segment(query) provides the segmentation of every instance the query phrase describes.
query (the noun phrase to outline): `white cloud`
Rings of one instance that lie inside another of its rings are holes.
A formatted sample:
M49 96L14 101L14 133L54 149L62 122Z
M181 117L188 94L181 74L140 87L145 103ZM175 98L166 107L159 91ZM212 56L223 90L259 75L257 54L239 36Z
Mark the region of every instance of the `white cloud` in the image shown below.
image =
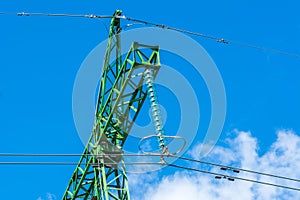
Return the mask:
M47 194L46 192L46 196L45 199L48 200L56 200L56 198L57 200L56 195L53 194L48 192ZM40 195L40 198L39 196L37 200L44 200L44 197L43 199Z
M160 179L154 178L157 174L147 174L146 177L140 174L131 188L134 194L133 199L138 200L142 199L147 200L195 200L199 199L218 200L224 199L229 200L280 200L291 200L300 199L300 192L281 189L274 187L237 180L233 182L223 179L219 180L215 180L213 176L209 175L186 171L179 171L174 174L167 175ZM288 130L277 131L277 140L271 146L268 151L261 155L258 154L258 144L257 139L252 136L250 132L236 131L234 138L227 140L228 147L224 147L216 146L206 159L217 163L228 164L238 167L278 175L296 178L300 178L300 137L293 132ZM261 176L244 172L237 174L230 174L252 179L300 188L299 183L277 179L269 177ZM201 145L199 144L192 149L190 153L194 158L199 159ZM220 173L227 173L215 167L209 170ZM151 176L153 180L146 180ZM140 193L134 193L137 189Z
M47 200L56 200L57 199L55 195L50 193L47 193L46 196L47 196Z

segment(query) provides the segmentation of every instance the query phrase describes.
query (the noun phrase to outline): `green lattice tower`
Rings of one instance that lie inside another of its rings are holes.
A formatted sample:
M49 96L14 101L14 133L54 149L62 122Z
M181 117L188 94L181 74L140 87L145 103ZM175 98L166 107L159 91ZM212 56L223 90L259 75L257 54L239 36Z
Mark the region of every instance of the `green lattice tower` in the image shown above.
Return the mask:
M124 161L122 155L115 155L122 153L122 148L131 129L133 124L137 117L147 95L147 87L143 84L145 71L151 69L155 78L160 66L159 48L156 46L142 45L134 41L126 56L121 56L120 45L120 21L121 11L117 10L114 15L111 21L108 43L104 64L104 70L102 75L96 108L94 125L91 136L87 144L76 168L73 174L62 199L65 200L84 199L99 200L107 200L111 199L120 200L130 200L127 178Z

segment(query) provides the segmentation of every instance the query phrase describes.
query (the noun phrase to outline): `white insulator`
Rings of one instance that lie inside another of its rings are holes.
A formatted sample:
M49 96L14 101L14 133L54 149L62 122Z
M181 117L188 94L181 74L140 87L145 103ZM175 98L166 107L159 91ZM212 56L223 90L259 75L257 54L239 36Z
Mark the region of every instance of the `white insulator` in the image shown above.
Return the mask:
M156 109L151 111L155 112L156 115L160 115L160 109L159 111L157 107Z
M163 132L162 127L162 121L160 115L160 108L157 99L157 97L154 85L153 84L153 79L154 81L152 69L146 69L145 73L144 74L144 78L147 85L148 92L148 96L150 101L151 111L152 109L152 115L154 122L156 133L158 137L161 148L164 144Z
M159 119L154 121L157 123L161 122L160 121Z
M155 121L156 119L160 120L160 118L158 114L154 115L154 117Z

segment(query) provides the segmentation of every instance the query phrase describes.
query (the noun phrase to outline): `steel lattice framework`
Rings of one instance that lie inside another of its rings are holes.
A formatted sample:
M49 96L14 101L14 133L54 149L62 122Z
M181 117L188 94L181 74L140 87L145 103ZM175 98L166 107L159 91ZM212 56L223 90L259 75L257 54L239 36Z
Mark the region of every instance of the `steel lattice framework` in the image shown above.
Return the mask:
M120 45L120 21L121 11L117 9L111 21L108 43L104 64L104 69L101 80L96 109L94 126L91 135L77 166L73 174L62 199L67 200L81 199L88 200L107 200L111 199L120 200L130 200L128 182L123 157L115 154L122 154L122 148L131 129L133 124L137 117L147 95L147 87L144 83L144 76L145 72L151 70L154 79L160 67L160 63L159 50L158 46L153 46L145 45L134 42L125 56L121 56Z

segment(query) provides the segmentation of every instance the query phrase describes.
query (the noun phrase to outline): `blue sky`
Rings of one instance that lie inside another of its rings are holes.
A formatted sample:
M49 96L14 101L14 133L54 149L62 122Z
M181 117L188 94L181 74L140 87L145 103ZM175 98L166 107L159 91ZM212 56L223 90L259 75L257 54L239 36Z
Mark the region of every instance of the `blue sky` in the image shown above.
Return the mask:
M0 15L1 29L0 36L1 40L0 93L0 153L81 153L84 147L77 134L72 115L72 96L73 86L78 69L85 58L92 49L107 37L106 29L99 20L74 18L35 17L19 17L11 15ZM70 13L109 15L116 9L121 9L126 16L216 36L231 40L238 41L300 54L300 47L299 1L274 2L249 1L201 2L188 0L180 3L156 1L144 3L137 1L120 2L116 1L99 2L73 1L48 1L38 2L30 0L21 2L13 1L0 1L0 11L19 12ZM295 135L300 134L299 114L300 110L300 66L300 59L269 52L232 45L226 45L202 38L192 37L205 48L216 64L224 81L227 98L227 111L225 125L218 144L220 148L227 145L228 138L240 137L230 134L233 130L250 131L250 138L257 138L258 157L262 157L271 151L270 146L278 141L278 130L291 129ZM59 199L66 187L75 166L0 166L0 192L3 199L50 199L52 194ZM199 134L190 150L195 149L202 138L201 134L207 127L209 114L201 113L205 128L200 127ZM174 170L164 170L156 176L161 177L174 174ZM200 83L199 89L207 96L205 89ZM206 106L210 105L206 97L203 101ZM205 105L202 112L209 111ZM105 19L103 23L110 24ZM4 162L9 159L1 158Z

